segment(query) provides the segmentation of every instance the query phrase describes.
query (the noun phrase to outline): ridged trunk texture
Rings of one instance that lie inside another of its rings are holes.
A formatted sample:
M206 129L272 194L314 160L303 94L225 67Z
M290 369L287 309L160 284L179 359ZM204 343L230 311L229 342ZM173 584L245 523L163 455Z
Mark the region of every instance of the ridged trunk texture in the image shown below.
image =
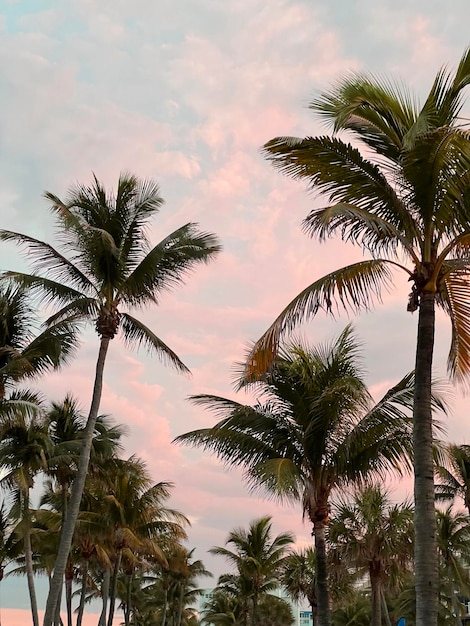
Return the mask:
M47 600L43 626L52 626L55 610L60 594L66 565L72 542L74 531L87 474L93 437L101 399L104 367L110 340L107 336L100 339L100 347L96 367L93 395L80 455L77 473L73 483L67 514L61 533L61 537L53 575Z
M322 519L321 521L315 521L313 526L315 542L315 547L317 568L316 577L317 577L316 584L317 614L318 618L317 623L318 626L329 626L330 622L329 617L329 598L327 572L327 561L325 531L325 523Z
M437 626L437 616L439 587L434 488L432 417L431 396L432 367L435 324L435 293L423 291L420 298L415 370L415 382L413 420L414 480L414 497L415 569L416 609L416 626Z

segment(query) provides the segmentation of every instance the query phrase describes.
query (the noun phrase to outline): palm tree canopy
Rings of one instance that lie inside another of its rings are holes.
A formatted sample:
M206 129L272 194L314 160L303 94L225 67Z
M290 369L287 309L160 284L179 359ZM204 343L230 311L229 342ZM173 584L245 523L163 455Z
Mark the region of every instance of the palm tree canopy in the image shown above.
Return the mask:
M245 476L252 488L260 488L277 497L303 501L305 514L328 516L327 501L331 490L351 481L364 478L373 470L382 476L390 468L400 472L409 465L411 421L410 414L413 401L413 375L408 375L374 404L365 384L359 357L359 344L349 325L333 344L311 348L297 343L284 346L270 371L244 385L260 394L256 405L244 405L230 399L208 395L191 396L192 402L211 410L220 421L213 427L189 432L176 438L176 442L197 446L213 452L229 466L242 466L245 471ZM440 399L434 398L435 407L443 408Z
M448 363L450 372L460 381L470 370L470 304L468 287L470 231L469 209L470 189L470 144L468 132L458 126L458 118L462 105L463 90L470 82L470 49L467 49L453 75L444 68L439 72L424 104L420 107L415 96L399 85L372 75L351 74L314 100L310 106L339 135L299 138L278 136L264 145L263 153L277 169L289 176L307 181L308 186L328 202L327 206L312 210L303 223L306 232L321 241L333 235L360 245L370 258L331 273L308 286L286 307L256 344L248 358L247 375L253 370L261 371L267 369L279 345L280 338L302 320L312 317L321 309L332 312L334 305L354 312L371 306L391 284L392 269L404 270L413 285L408 308L416 311L422 292L432 292L452 321L452 340Z
M345 497L340 497L333 507L334 511L329 530L329 541L340 559L344 559L351 566L366 573L372 565L383 578L388 578L390 583L396 582L407 568L411 568L413 556L413 509L410 503L396 504L392 503L389 493L377 484L367 484L355 491L352 501Z
M152 247L147 236L149 221L158 211L163 202L156 182L149 180L140 180L128 173L122 173L115 194L108 192L95 176L92 186L77 185L71 188L65 201L48 192L44 196L52 202L52 210L57 219L59 249L32 237L11 231L0 230L0 239L25 246L33 263L34 274L7 272L2 275L42 296L43 301L53 303L59 309L49 319L50 324L65 320L87 319L94 321L99 336L113 338L119 329L127 343L149 347L182 371L187 369L172 350L146 326L127 312L122 310L120 306L139 307L158 302L161 293L178 285L198 263L210 261L221 248L215 235L199 231L196 224L189 223L179 228Z
M452 500L459 496L463 499L469 513L470 513L470 446L465 444L460 445L452 444L448 444L446 451L447 453L442 461L436 465L436 473L439 481L436 485L436 498L439 500Z
M23 379L40 375L46 371L57 368L67 363L74 354L77 343L76 330L75 326L65 322L61 322L41 331L35 336L34 332L38 327L38 318L33 309L28 295L25 290L17 286L8 285L0 289L0 384L4 393L6 387L12 387Z

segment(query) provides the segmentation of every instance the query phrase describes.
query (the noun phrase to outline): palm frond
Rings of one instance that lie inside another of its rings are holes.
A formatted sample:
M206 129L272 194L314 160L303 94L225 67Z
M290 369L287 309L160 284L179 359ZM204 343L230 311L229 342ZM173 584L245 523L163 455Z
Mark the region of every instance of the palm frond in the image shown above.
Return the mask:
M375 299L380 301L382 289L388 289L392 283L392 276L390 268L394 263L388 260L376 259L364 261L347 266L324 276L307 287L283 310L270 327L256 343L250 352L246 362L245 379L249 381L256 379L259 374L270 368L278 350L280 339L302 321L310 319L316 315L319 310L323 310L327 313L334 315L333 304L338 311L340 307L351 313L356 313L362 309L370 309Z
M469 280L468 272L455 272L447 275L440 286L438 302L450 316L452 330L451 345L448 360L448 369L450 373L459 383L464 384L470 369L470 313Z
M418 115L415 97L402 86L377 76L353 73L339 81L331 90L324 93L310 103L310 108L327 123L333 125L334 131L348 130L379 154L395 162L400 158L404 138L408 130L415 122Z
M190 371L187 367L173 351L146 326L141 322L127 313L121 313L121 318L120 327L122 331L125 342L130 346L144 346L148 349L155 352L158 356L181 372L189 373Z
M413 247L417 239L418 229L414 224L412 231L407 238L388 220L382 218L378 215L354 205L344 203L340 203L321 209L314 209L303 222L303 228L311 237L317 237L321 241L325 240L338 231L342 240L360 244L374 254L387 253L394 257L397 253L398 245L409 257L416 266L419 262Z
M157 301L158 294L162 291L174 288L184 282L184 278L198 263L207 263L222 249L216 236L212 234L199 231L196 224L189 223L174 231L153 248L140 262L126 278L120 289L120 298L127 303L141 305L151 301Z
M93 291L93 284L89 278L73 263L49 244L29 236L16 232L4 230L0 230L0 240L5 241L12 241L17 244L28 248L28 257L32 262L34 272L46 271L51 279L64 280L69 283L71 287L78 290L88 292ZM6 272L2 275L8 275L13 273Z

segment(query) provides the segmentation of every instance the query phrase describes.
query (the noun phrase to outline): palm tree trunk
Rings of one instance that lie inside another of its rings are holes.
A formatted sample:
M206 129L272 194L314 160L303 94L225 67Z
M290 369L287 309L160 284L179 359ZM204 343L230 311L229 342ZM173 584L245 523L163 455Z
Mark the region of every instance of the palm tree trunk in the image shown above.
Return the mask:
M316 520L313 525L317 568L316 579L316 592L318 615L318 626L329 626L329 599L327 575L327 562L326 551L325 528L325 522Z
M26 494L24 498L24 510L23 515L25 524L24 539L25 567L26 567L27 581L31 607L33 626L39 626L39 622L37 602L35 590L33 565L31 541L31 536L29 512L29 498Z
M166 626L167 613L168 607L168 582L164 580L164 586L163 584L164 590L164 602L163 611L162 622L161 626Z
M103 582L101 587L102 603L103 604L98 626L106 626L106 619L109 594L110 581L111 573L109 568L106 568L104 573Z
M116 597L118 577L122 556L122 549L118 550L118 551L111 584L110 591L108 622L107 621L108 626L112 626L114 615Z
M47 600L43 626L52 626L54 611L58 601L63 577L72 541L74 531L87 474L92 442L102 394L104 365L110 341L110 337L101 337L100 346L96 367L94 387L91 405L79 459L77 474L73 482L66 518L62 529L60 543L54 568L54 572Z
M66 569L65 582L65 596L66 600L67 620L67 626L72 626L72 592L73 572L73 568L69 562Z
M371 626L382 626L381 605L382 601L381 578L380 563L378 562L372 562L369 568L369 572L371 587L372 613L371 616Z
M82 581L80 597L79 605L78 609L77 616L76 626L81 626L83 617L86 595L86 587L88 571L88 561L89 560L85 559L82 565Z
M126 600L126 604L125 608L124 613L125 626L130 626L131 603L131 588L133 579L132 575L128 575L127 577Z
M415 576L416 600L416 626L437 626L437 615L439 586L434 489L433 447L431 396L432 365L434 342L435 320L435 293L423 291L420 300L415 371L415 382L413 420L414 482Z
M184 581L181 581L180 586L178 601L178 613L177 617L176 626L181 626L184 600L185 589L185 585Z

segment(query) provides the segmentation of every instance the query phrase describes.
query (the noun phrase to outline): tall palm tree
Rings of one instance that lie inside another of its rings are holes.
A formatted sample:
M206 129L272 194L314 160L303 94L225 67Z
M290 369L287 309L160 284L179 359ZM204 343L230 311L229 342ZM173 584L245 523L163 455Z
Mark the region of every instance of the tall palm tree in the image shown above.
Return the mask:
M200 232L195 224L189 223L177 229L152 248L145 232L150 220L158 211L163 202L157 184L152 181L139 181L135 176L125 173L120 176L115 194L108 193L95 176L92 186L79 185L71 188L68 198L64 201L49 192L45 194L57 219L63 251L27 235L5 230L0 231L0 239L25 245L38 273L6 272L6 276L56 305L59 309L49 320L49 324L67 320L83 319L94 323L100 340L93 393L77 475L74 481L66 520L63 527L61 542L45 612L44 625L51 626L54 610L57 603L86 477L92 440L101 397L104 367L110 341L120 332L127 343L146 346L181 371L188 370L177 356L155 333L121 307L140 307L157 302L162 291L180 284L185 274L199 263L210 261L221 248L214 235Z
M258 403L253 406L241 404L233 400L207 395L193 396L193 402L210 409L221 419L214 427L193 431L177 437L175 441L200 447L213 452L229 466L243 466L249 484L281 498L302 502L303 513L312 523L315 540L317 567L316 593L320 626L328 626L329 600L328 596L325 528L329 520L330 496L333 491L351 482L362 479L374 471L382 475L390 468L400 471L409 464L406 455L411 446L411 420L408 416L413 400L413 378L408 376L388 392L375 406L365 384L360 364L358 343L349 325L333 344L311 348L297 344L287 345L268 372L246 386L260 394Z
M454 74L440 69L423 106L418 106L415 96L399 85L371 76L355 74L345 78L311 103L311 107L335 132L342 131L365 149L366 153L336 135L300 138L278 137L264 145L264 153L273 165L289 176L307 181L310 188L326 198L327 208L314 209L304 221L305 232L321 241L337 234L345 241L359 244L371 257L335 271L317 280L303 290L281 313L257 343L247 362L247 372L265 369L276 350L281 336L304 318L312 317L321 309L331 313L336 306L352 311L369 308L380 296L382 288L391 284L394 269L403 270L413 286L407 306L409 311L419 311L416 349L414 418L415 546L417 605L417 626L435 626L437 617L438 579L432 445L431 382L435 326L435 306L441 306L451 319L452 339L448 363L450 374L462 381L470 372L470 308L468 275L470 270L470 142L467 130L459 126L463 91L470 81L470 49L466 49Z
M460 445L452 444L448 444L446 451L447 453L442 463L438 463L436 467L436 471L439 481L436 485L436 500L453 500L458 496L462 498L469 514L470 514L470 446L464 444Z
M371 587L371 626L382 626L382 610L385 589L395 584L406 571L412 571L413 551L413 509L408 503L402 505L392 504L389 494L376 484L371 484L355 490L352 502L342 497L335 506L329 530L329 541L340 559L363 574L368 574Z
M236 567L238 584L247 591L247 600L251 599L251 626L257 624L259 596L279 586L279 578L286 554L286 550L295 540L293 534L288 532L282 533L272 539L271 534L272 525L270 517L264 517L250 523L248 530L241 528L237 528L231 531L226 541L226 546L230 545L233 549L216 546L210 550L211 554L222 556ZM244 615L245 626L248 622L248 607L245 608Z

